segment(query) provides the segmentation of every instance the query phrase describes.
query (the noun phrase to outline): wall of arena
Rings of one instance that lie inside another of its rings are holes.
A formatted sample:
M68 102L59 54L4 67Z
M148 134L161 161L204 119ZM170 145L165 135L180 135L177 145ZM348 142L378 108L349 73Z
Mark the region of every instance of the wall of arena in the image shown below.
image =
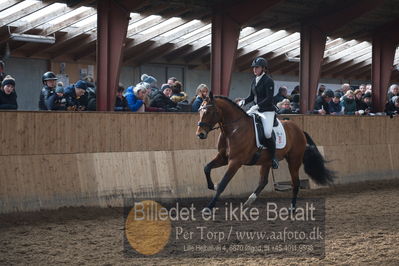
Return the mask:
M195 133L198 114L182 113L167 114L135 113L112 113L24 112L12 112L2 111L0 115L1 126L0 143L0 213L56 208L66 206L121 206L124 198L132 196L157 197L209 197L214 194L207 189L202 167L216 155L216 144L218 132L211 133L207 140L196 139ZM376 180L399 178L399 139L396 131L399 127L399 117L376 117L332 116L327 117L317 116L292 115L288 117L310 134L329 161L329 167L338 172L337 184ZM258 183L258 167L243 167L236 175L223 195L249 195ZM280 169L274 172L274 179L278 182L290 181L290 177L286 164L282 163ZM223 174L224 168L213 170L214 181L218 182ZM266 193L273 189L273 179L270 175ZM301 171L301 180L307 180L307 176ZM311 181L310 188L318 188Z

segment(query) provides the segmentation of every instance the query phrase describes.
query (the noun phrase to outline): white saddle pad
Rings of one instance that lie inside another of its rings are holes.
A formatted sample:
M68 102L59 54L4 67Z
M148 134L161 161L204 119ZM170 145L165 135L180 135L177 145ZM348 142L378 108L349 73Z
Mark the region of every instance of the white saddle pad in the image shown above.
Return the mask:
M277 118L278 124L276 127L273 127L273 130L275 134L276 138L276 149L283 149L286 145L286 136L284 128L280 120L278 119ZM257 129L256 131L255 117L253 116L252 115L253 119L254 126L256 138L256 143L258 148L263 147L264 149L267 147L264 147L260 144Z

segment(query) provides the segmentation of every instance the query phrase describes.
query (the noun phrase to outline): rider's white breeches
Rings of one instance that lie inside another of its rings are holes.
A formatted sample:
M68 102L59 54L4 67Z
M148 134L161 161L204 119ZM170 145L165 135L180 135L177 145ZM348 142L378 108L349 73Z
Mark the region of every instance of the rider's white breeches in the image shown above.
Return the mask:
M271 138L274 119L275 113L274 111L270 111L261 113L259 111L255 110L250 110L246 113L251 114L256 113L261 117L265 135L266 138Z

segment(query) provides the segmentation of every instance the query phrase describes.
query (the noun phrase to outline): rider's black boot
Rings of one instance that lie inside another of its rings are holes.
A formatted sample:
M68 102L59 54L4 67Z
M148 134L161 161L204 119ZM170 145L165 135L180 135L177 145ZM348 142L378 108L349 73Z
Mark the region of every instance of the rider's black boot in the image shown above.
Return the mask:
M279 165L279 162L275 156L276 146L275 139L276 138L272 137L268 139L267 140L267 148L269 151L271 156L272 164L272 168L274 169L278 169Z

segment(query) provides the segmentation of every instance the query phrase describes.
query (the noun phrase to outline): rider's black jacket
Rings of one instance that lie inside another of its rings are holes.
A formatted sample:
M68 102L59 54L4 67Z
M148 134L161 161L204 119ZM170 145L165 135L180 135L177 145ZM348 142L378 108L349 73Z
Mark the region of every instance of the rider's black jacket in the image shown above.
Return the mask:
M264 74L258 82L256 85L256 79L255 77L252 83L249 96L245 99L245 104L249 103L253 101L259 106L259 112L273 111L277 111L273 103L274 89L274 81L266 74Z
M51 110L51 109L48 105L48 100L50 96L52 96L55 92L53 89L47 86L44 86L41 91L39 101L39 110Z

